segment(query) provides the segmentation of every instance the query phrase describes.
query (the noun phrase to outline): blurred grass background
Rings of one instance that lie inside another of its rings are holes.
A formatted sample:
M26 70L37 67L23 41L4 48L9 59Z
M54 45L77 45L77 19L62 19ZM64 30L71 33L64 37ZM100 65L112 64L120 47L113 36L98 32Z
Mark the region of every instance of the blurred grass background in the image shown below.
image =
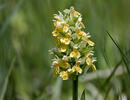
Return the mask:
M50 68L51 62L50 56L47 51L53 47L55 40L51 33L54 28L52 21L53 17L53 14L57 13L71 6L74 6L76 10L82 14L84 23L87 29L92 35L92 40L96 43L95 48L95 55L97 58L96 66L98 70L94 73L88 73L82 76L79 81L79 99L84 88L86 88L86 100L130 100L130 74L128 69L130 69L129 65L130 59L130 0L0 0L0 100L71 100L72 84L70 80L66 81L63 81L59 78L54 77L52 69ZM117 43L123 54L119 51L117 47L109 36L106 32L107 29L113 38ZM113 68L115 73L112 74Z

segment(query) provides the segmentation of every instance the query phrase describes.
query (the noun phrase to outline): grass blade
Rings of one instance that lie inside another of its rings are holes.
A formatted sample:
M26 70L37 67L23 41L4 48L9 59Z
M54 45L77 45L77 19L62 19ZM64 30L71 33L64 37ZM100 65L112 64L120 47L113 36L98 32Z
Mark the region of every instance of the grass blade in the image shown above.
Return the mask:
M107 30L106 32L111 39L118 49L122 57L122 59L125 65L129 75L130 75L130 71L129 66L127 62L128 62L128 58L126 56L123 52L119 45L118 44L113 38Z
M81 98L80 100L85 100L85 88L82 93Z
M1 93L0 98L0 100L4 100L4 98L6 91L9 79L9 78L14 67L15 58L14 57L11 63L11 64L6 77L5 80Z
M103 85L103 87L107 85L111 79L112 77L112 75L113 77L115 73L122 61L123 60L119 61L119 62L114 68L109 77L108 77Z

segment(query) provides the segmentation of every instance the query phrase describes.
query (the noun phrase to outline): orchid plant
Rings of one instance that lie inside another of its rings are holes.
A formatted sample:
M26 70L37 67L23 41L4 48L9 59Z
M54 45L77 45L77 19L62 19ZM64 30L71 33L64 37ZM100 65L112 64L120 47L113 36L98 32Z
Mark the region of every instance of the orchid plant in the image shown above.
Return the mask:
M70 7L70 9L66 9L62 12L59 11L59 14L54 14L54 20L53 20L55 28L52 34L56 39L56 43L55 48L51 49L50 52L51 53L53 57L52 62L52 68L54 69L54 73L59 76L64 80L68 80L69 78L73 80L73 100L77 100L77 97L78 97L76 92L78 92L78 83L77 85L78 80L78 76L82 74L84 72L85 68L89 68L91 67L95 72L96 68L94 64L94 63L96 60L94 56L93 58L94 53L93 48L95 44L95 43L90 40L91 35L90 34L89 32L82 31L86 28L85 27L82 21L82 15L73 8L75 7ZM75 94L76 96L74 96Z

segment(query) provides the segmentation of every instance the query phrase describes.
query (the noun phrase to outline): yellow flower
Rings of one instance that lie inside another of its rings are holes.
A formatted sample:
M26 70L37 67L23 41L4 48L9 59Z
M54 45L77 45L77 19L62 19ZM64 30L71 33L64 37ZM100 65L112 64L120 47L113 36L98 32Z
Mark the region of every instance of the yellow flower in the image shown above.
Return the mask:
M54 65L58 64L58 62L55 58L54 61L53 60L52 65Z
M57 26L58 22L60 22L60 20L58 19L54 22L54 26Z
M86 42L91 46L94 46L96 44L87 38L91 37L89 36L91 35L89 35L85 37L84 40Z
M54 30L52 33L54 37L55 35L55 37L59 35L60 34L56 31L58 30Z
M61 43L68 45L70 42L70 36L71 35L67 34L66 37L63 37L60 39Z
M57 15L54 16L55 19L60 20L60 17Z
M70 67L67 71L69 74L73 73L73 71Z
M80 67L80 62L77 62L75 66L72 67L72 71L75 72L76 72L77 76L79 72L81 74L82 73L82 69Z
M68 72L64 71L62 71L61 73L60 71L60 76L63 80L67 80L68 78Z
M87 42L90 46L94 46L95 43L88 39L86 40Z
M75 17L77 17L81 14L79 12L75 11L73 13Z
M93 62L92 61L92 55L94 54L90 53L86 56L86 61L87 65L91 66Z
M59 49L60 52L66 52L67 46L65 44L61 44L61 47Z
M63 23L62 26L62 31L64 32L68 32L69 29L67 25Z
M54 70L55 74L58 74L60 72L59 63L56 59L52 62L53 67L54 65Z
M92 61L91 57L87 57L86 60L87 65L91 66L92 65Z
M75 16L73 17L77 17L81 14L79 12L75 11L73 7L70 8L70 13L71 13Z
M73 48L75 49L70 53L70 57L72 57L76 59L80 57L80 53L77 49Z
M61 67L65 69L67 69L69 66L68 61L63 59L62 59L60 63L60 67Z
M88 66L92 66L93 71L96 71L96 68L94 64L92 63L97 60L92 60L92 58L93 54L91 53L89 53L86 58L86 62Z
M78 39L79 39L86 36L86 33L85 32L80 30L81 29L76 29L76 31Z

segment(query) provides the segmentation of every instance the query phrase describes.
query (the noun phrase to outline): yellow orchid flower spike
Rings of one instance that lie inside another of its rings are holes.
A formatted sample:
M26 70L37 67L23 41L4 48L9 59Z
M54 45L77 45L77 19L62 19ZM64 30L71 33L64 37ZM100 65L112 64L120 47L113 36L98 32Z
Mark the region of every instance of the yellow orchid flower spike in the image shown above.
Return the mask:
M54 20L53 20L55 28L52 34L56 39L56 46L50 50L50 52L55 58L52 63L52 67L54 70L54 72L64 80L68 80L69 78L73 78L82 74L83 73L85 68L89 68L90 67L94 70L92 71L96 71L96 68L94 64L95 59L94 58L94 52L92 51L95 44L95 43L90 40L91 35L87 32L84 31L85 27L82 21L82 16L79 12L74 9L74 7L70 7L70 9L66 9L62 12L60 12L60 10L58 14L54 14Z

